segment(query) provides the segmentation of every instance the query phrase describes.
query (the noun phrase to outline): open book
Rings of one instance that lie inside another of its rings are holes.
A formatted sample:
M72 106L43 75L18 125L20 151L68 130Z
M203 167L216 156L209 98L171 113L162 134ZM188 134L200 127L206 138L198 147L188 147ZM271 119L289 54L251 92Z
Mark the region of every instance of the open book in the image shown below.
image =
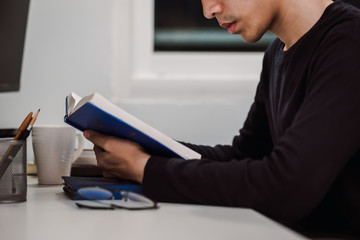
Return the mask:
M70 95L66 97L66 113L64 120L66 123L82 131L87 130L94 130L102 133L108 135L116 136L134 141L140 144L149 154L167 157L180 157L187 160L190 159L197 159L201 158L201 155L189 148L167 136L156 129L138 119L97 93L92 94L82 98L72 92Z

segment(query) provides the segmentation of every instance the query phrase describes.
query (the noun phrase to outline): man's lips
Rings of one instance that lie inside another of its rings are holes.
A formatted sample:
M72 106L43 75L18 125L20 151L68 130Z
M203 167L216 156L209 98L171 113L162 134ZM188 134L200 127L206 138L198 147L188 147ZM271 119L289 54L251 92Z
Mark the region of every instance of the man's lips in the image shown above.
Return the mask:
M233 23L221 23L220 26L225 29L228 29L231 25Z
M235 20L234 22L226 23L221 23L220 26L225 29L226 29L231 33L233 33L235 29L236 24Z

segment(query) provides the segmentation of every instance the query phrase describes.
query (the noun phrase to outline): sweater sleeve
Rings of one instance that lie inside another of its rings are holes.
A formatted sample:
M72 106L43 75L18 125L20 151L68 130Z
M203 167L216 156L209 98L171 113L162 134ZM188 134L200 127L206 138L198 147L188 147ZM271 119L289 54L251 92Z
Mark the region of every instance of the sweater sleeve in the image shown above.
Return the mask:
M250 151L249 156L240 161L234 159L224 162L213 161L208 159L184 161L180 159L167 159L154 156L150 158L145 168L143 184L144 193L159 201L182 202L188 202L215 205L235 206L252 208L279 221L286 223L296 222L311 212L322 199L346 163L360 146L360 70L360 41L351 36L346 37L335 35L328 40L329 44L320 47L310 70L307 89L303 102L290 126L269 153L260 157L254 154L257 145L255 141L247 141L251 146L244 149L244 145L240 144L247 128L235 140L233 148L244 156L243 152ZM254 118L263 111L253 110Z

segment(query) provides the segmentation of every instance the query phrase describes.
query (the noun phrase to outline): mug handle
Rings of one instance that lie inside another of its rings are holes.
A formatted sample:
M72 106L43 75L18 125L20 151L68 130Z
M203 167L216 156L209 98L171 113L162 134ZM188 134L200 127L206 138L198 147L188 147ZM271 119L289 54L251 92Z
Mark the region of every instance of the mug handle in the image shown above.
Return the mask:
M78 159L82 152L83 152L84 146L85 141L84 140L83 134L80 132L76 132L76 136L78 139L78 147L74 153L73 155L73 159L72 163L73 162L77 159Z

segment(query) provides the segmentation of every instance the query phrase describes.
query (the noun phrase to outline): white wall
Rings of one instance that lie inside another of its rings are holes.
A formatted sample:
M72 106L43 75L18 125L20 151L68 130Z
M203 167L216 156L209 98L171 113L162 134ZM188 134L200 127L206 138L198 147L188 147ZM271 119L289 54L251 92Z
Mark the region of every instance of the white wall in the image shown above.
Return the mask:
M114 0L31 0L30 11L25 49L21 84L21 88L19 92L0 94L0 110L2 117L0 121L0 128L17 128L27 113L42 108L36 124L63 124L65 96L72 91L82 96L96 91L109 98L113 98L112 79L112 47L112 26L113 13L112 8ZM242 124L252 100L253 87L248 94L235 100L219 99L208 99L192 101L188 99L184 100L169 99L164 101L144 99L125 101L117 103L133 114L176 139L194 142L203 144L230 143L233 135L237 133Z

